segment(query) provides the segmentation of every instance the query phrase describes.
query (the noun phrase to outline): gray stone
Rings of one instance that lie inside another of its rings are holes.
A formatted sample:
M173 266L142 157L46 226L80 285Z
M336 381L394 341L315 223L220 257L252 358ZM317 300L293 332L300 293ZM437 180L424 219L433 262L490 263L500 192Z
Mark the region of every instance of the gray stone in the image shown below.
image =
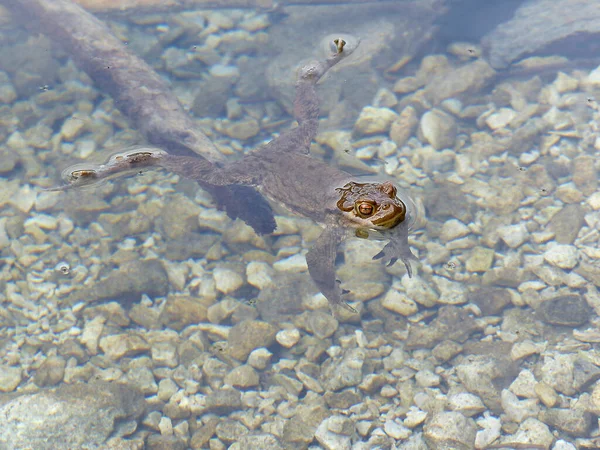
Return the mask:
M41 450L52 450L60 448L105 448L110 438L116 437L118 424L122 422L140 417L144 409L144 400L141 394L123 385L104 383L89 384L63 385L56 389L46 390L33 394L20 395L9 400L0 407L0 448L33 448Z
M433 146L437 151L445 148L452 148L456 137L457 129L456 122L452 116L440 110L435 109L425 113L422 117L420 123L420 130L425 140Z
M413 325L410 329L406 344L406 349L423 348L432 348L437 344L443 340L448 339L459 342L463 342L468 339L470 335L479 329L475 320L467 311L455 306L445 306L439 309L438 315L431 323L426 326L420 325Z
M540 416L540 420L550 426L565 432L571 435L581 437L589 437L589 434L594 424L594 415L590 412L574 409L566 409L552 408L541 412Z
M430 448L440 449L451 448L464 450L473 448L476 434L477 428L473 419L467 418L459 412L439 412L434 414L429 422L425 425L423 429L425 441L429 444Z
M471 95L476 93L494 78L496 74L495 70L482 58L471 63L466 64L453 70L448 73L443 73L432 78L425 88L426 96L435 104L439 104L444 100L453 97L458 97L462 95Z
M582 206L578 204L568 204L552 217L549 224L549 228L554 232L556 242L560 244L572 244L576 238L580 230L584 224L584 220L585 212Z
M254 450L258 449L265 450L284 450L284 448L276 437L271 434L263 433L265 434L258 434L241 436L238 440L229 447L229 450Z
M593 311L584 298L578 295L572 294L555 297L544 301L536 308L536 312L541 320L552 325L557 325L575 327L582 325L588 321L592 315Z
M497 315L511 303L511 294L505 289L499 288L483 287L469 293L467 297L469 302L474 303L479 307L483 315Z
M339 416L332 416L322 421L315 433L315 437L325 450L350 450L351 446L351 437L345 433L334 432L331 428L334 421L340 418ZM349 419L343 418L347 421Z
M251 366L247 365L243 365L235 368L225 376L224 381L227 384L236 387L244 388L248 388L259 384L259 378L258 374Z
M171 342L156 342L152 344L151 350L151 354L153 363L156 367L164 366L168 367L173 368L177 367L179 362L178 357L177 348L175 344Z
M229 444L233 442L238 438L248 433L248 428L243 425L237 421L233 420L225 420L218 423L215 431L218 438L223 442Z
M268 347L274 342L276 334L278 330L272 325L266 322L251 320L247 320L237 324L230 330L228 338L228 347L229 355L241 361L245 361L252 350L261 347Z
M546 261L554 266L564 269L572 269L578 264L578 255L577 248L571 245L563 245L559 244L552 247L545 251L544 258Z
M510 354L511 346L503 343L498 343L494 342L493 345L481 344L477 344L478 348L471 350L477 352L477 354L471 354L466 358L461 358L460 363L455 366L457 375L466 390L478 396L485 403L487 407L495 410L500 408L500 394L502 389L508 386L517 375L515 367L510 358ZM463 351L465 354L468 350Z
M305 448L309 443L313 441L317 428L324 419L329 416L329 412L323 404L318 403L316 404L300 404L297 409L295 415L285 423L282 437L284 441L294 446L291 448Z
M600 378L600 368L586 359L580 358L575 360L573 368L573 387L578 393L586 390Z
M148 367L136 367L131 369L127 373L127 379L131 385L136 387L139 391L146 395L157 394L158 388L152 372Z
M323 366L323 372L321 382L327 389L334 391L340 390L345 387L357 386L362 381L363 377L362 370L366 355L365 350L360 348L356 348L348 350L340 361L335 362L331 360L327 361Z
M167 294L169 286L167 275L159 260L136 260L125 263L117 269L112 271L108 276L76 291L67 297L65 302L70 305L80 302L91 303L106 299L118 299L122 302L133 301L139 301L143 293L152 297L163 296Z
M207 396L205 412L225 415L242 407L241 394L238 390L231 388L225 388L216 390Z
M482 43L492 65L496 68L506 68L514 61L531 54L538 54L548 48L556 49L551 54L565 54L571 58L576 51L582 52L582 45L576 37L580 35L593 35L600 32L600 15L596 5L585 0L537 0L539 1L522 3L509 20L504 21L482 39ZM564 13L570 11L569 15ZM572 43L568 45L570 39Z

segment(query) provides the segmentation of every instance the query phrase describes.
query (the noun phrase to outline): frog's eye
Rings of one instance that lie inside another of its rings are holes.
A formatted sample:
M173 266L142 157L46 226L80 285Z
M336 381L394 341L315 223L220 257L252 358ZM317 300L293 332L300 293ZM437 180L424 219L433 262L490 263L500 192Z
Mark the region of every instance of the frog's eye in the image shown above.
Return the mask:
M358 213L361 217L368 217L372 215L374 211L374 205L370 203L366 202L362 202L358 204L356 209Z
M71 180L77 180L81 178L91 178L95 176L96 172L93 170L87 170L82 169L78 170L75 170L70 173L69 176Z

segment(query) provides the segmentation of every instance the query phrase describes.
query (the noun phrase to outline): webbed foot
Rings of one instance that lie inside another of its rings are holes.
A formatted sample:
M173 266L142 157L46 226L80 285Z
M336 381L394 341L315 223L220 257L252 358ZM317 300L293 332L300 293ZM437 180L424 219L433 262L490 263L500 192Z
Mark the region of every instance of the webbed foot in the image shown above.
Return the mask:
M380 260L389 267L393 265L397 260L401 260L404 264L406 268L408 276L412 278L413 271L410 261L418 261L417 257L412 252L408 244L407 239L394 239L393 236L380 252L373 256L373 260Z

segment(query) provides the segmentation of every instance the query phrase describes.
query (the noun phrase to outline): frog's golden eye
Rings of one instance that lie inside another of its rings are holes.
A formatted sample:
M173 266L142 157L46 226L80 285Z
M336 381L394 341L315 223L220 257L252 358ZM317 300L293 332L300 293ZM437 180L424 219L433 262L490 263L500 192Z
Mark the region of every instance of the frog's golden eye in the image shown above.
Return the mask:
M366 202L362 202L358 204L356 209L358 214L362 217L368 217L372 215L374 211L374 205L370 203Z

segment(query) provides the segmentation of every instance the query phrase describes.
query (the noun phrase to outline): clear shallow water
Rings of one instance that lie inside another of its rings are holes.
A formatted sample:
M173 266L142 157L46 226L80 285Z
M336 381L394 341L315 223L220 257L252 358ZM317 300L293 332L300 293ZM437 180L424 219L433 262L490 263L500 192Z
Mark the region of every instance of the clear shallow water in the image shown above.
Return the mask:
M2 47L2 159L0 239L3 293L0 320L3 391L22 393L17 408L7 396L3 401L16 414L7 418L1 441L6 448L36 447L31 438L59 438L45 411L58 407L65 415L52 417L83 431L91 421L103 424L101 432L72 434L72 446L96 448L111 438L119 445L207 448L483 448L503 442L510 448L570 448L569 443L592 449L596 433L597 389L598 221L596 118L596 75L589 68L567 63L561 69L496 73L480 55L479 41L447 47L456 40L431 31L437 15L413 8L399 12L379 7L289 8L286 14L228 10L137 16L108 21L113 32L169 81L179 100L226 158L238 158L292 125L290 110L296 65L322 47L322 38L341 31L361 37L360 51L330 73L321 85L323 121L312 152L327 162L358 173L380 170L423 205L423 217L410 242L419 259L414 279L407 278L401 263L388 268L370 260L383 245L378 241L349 240L338 258L338 276L361 317L331 313L307 274L303 255L321 229L311 221L277 210L278 232L261 238L240 221L231 221L196 184L166 173L152 171L85 190L48 193L41 189L59 184L61 169L79 161L104 162L110 153L144 142L106 95L49 39L6 27ZM11 425L36 413L43 425L19 433ZM48 399L37 391L55 385L60 393Z

